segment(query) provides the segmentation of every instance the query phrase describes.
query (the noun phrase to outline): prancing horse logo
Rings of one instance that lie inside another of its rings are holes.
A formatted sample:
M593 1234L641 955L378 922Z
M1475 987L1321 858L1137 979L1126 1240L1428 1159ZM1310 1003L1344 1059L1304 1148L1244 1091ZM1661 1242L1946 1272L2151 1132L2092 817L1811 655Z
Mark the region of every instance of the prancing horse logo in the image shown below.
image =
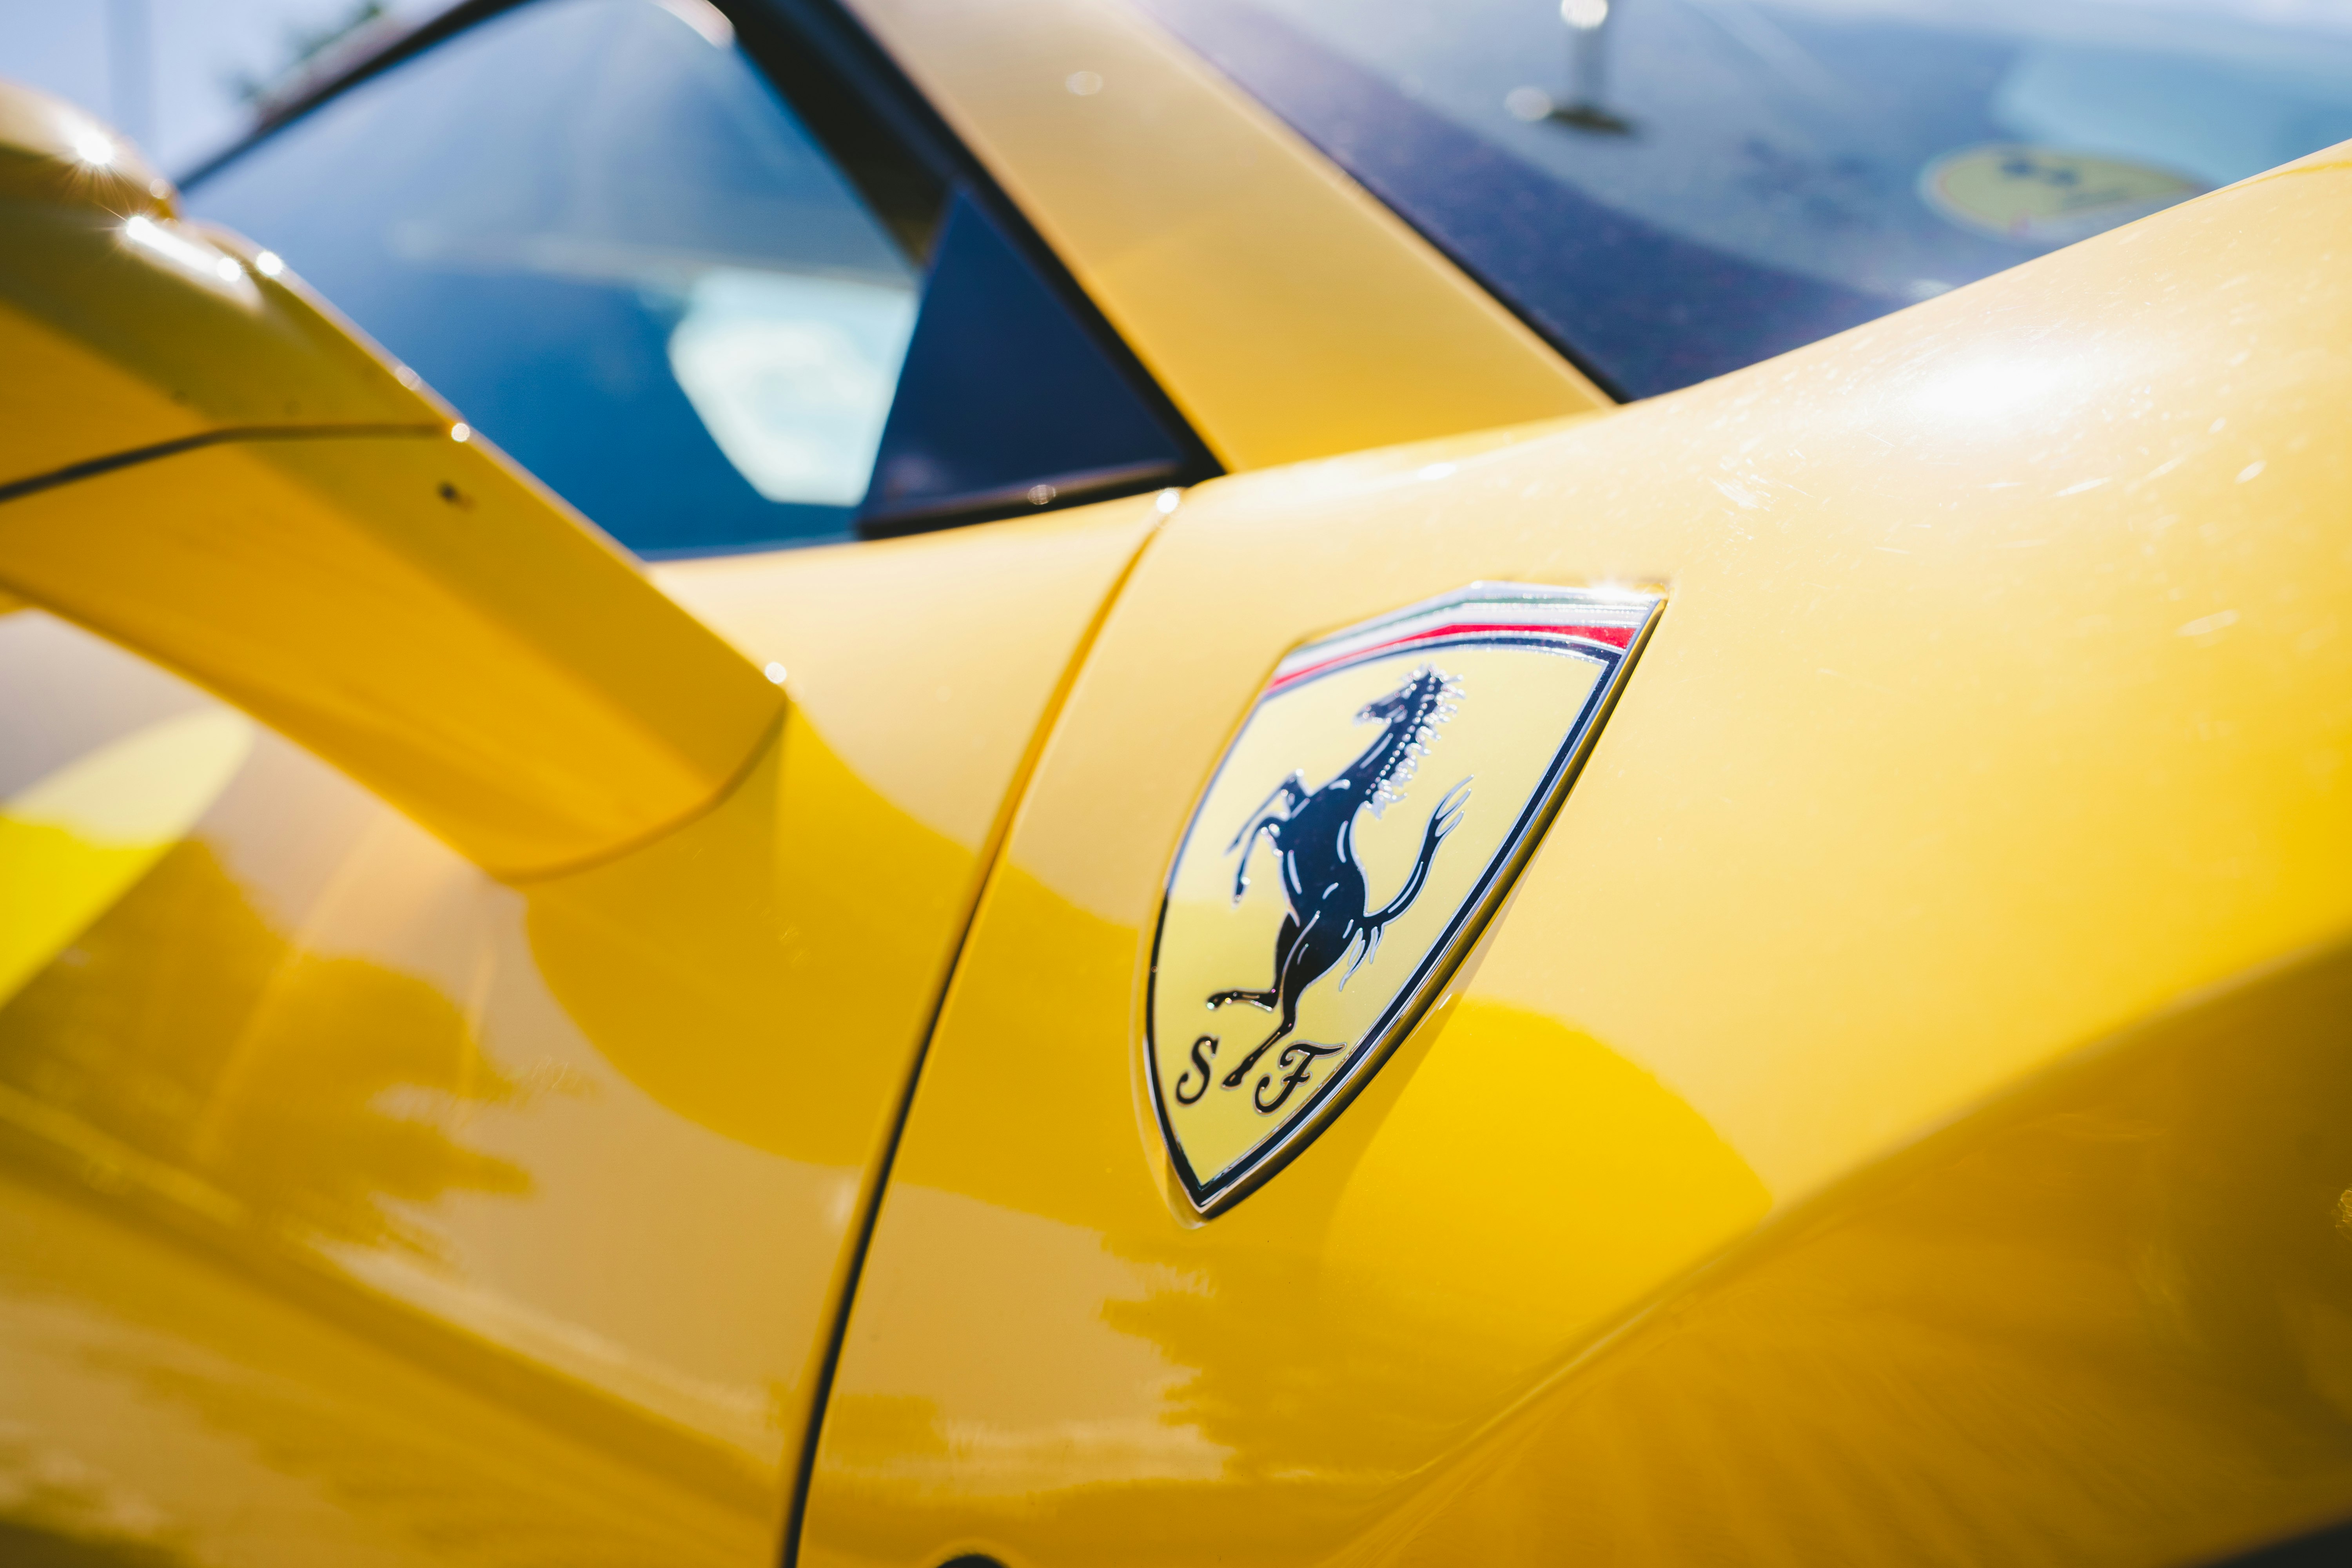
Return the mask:
M1255 1188L1328 1124L1423 1014L1505 894L1560 801L1663 601L1647 594L1482 583L1300 646L1278 663L1206 788L1171 864L1154 944L1144 1058L1173 1173L1195 1208L1212 1215ZM1391 813L1423 762L1442 755L1455 780L1424 814ZM1271 1015L1270 1028L1228 1046L1237 1008ZM1278 879L1253 878L1270 848Z
M1238 1089L1265 1053L1295 1030L1302 992L1351 953L1350 973L1376 953L1383 930L1405 912L1420 895L1439 845L1458 824L1472 780L1457 783L1430 815L1415 861L1402 889L1378 911L1368 908L1368 882L1354 844L1357 815L1368 807L1376 814L1399 796L1440 725L1452 717L1462 690L1442 672L1424 665L1401 687L1360 709L1359 721L1381 721L1383 730L1364 752L1321 787L1309 792L1297 771L1275 788L1227 848L1240 855L1232 899L1238 905L1249 887L1249 856L1262 835L1279 850L1282 885L1287 910L1274 942L1273 985L1265 989L1223 989L1207 996L1211 1010L1241 1002L1280 1015L1273 1032L1233 1066L1221 1080L1223 1089ZM1347 1047L1292 1040L1278 1057L1279 1083L1271 1072L1258 1079L1251 1099L1260 1113L1273 1114L1310 1078L1316 1058L1339 1053ZM1207 1090L1220 1038L1204 1033L1192 1046L1190 1071L1178 1079L1173 1093L1180 1103L1192 1104Z

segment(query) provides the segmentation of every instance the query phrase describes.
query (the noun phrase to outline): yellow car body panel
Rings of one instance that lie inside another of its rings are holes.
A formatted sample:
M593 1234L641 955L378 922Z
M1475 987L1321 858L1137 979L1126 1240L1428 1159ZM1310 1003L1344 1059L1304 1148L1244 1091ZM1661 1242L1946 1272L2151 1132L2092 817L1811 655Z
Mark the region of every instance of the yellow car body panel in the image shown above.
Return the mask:
M853 8L991 169L1229 469L1242 470L1608 407L1610 399L1400 219L1120 0L858 0Z
M1900 1558L1932 1538L1981 1558L2153 1562L2223 1550L2350 1508L2352 1144L2340 1131L2352 569L2336 535L2352 489L2334 431L2352 301L2333 255L2352 167L2315 158L1746 373L1622 413L1364 193L1146 25L1110 5L860 0L859 13L942 107L1231 467L1405 446L967 532L636 571L244 243L145 210L161 268L49 176L76 128L46 110L0 123L35 163L0 168L9 301L0 307L0 683L44 767L0 811L0 1367L32 1529L233 1563L771 1563L814 1463L796 1552L808 1563L1481 1561ZM1270 667L1301 640L1477 579L1652 588L1666 610L1559 821L1446 993L1350 1109L1263 1190L1203 1223L1171 1180L1138 1047L1152 918L1189 808Z
M449 410L394 375L347 321L315 299L255 267L256 248L176 218L176 196L128 142L78 109L13 85L0 92L0 215L17 257L0 310L0 348L10 374L0 381L0 491L128 451L215 438L231 431L297 432L329 426L405 430L446 429ZM105 152L105 164L84 161L79 148Z
M1 455L0 584L154 655L342 766L494 873L541 874L617 852L700 812L734 781L773 725L782 702L761 675L645 583L634 564L548 491L488 451L417 385L251 246L153 212L114 213L96 185L62 201L41 190L0 195L12 245L0 349L29 367L9 395L26 405ZM2 165L44 152L37 143L0 153ZM162 407L185 415L194 430L156 422Z
M746 645L793 658L798 701L723 800L684 827L585 869L506 886L383 804L202 692L31 607L0 618L0 660L13 700L95 738L0 812L0 1122L5 1129L11 1415L39 1434L34 1461L85 1468L207 1558L242 1563L604 1561L744 1563L772 1557L860 1217L1003 812L1097 610L1165 509L1149 497L995 528L770 558L756 569L670 568L681 594L730 624L730 585L810 613L785 633L742 616ZM89 522L114 514L132 477L168 503L182 464L227 448L134 466L8 504ZM960 744L897 756L864 714L948 710ZM376 463L342 452L312 479L348 509L375 493ZM951 670L889 649L961 614L967 637ZM825 604L863 606L871 635L794 640ZM194 476L215 507L269 494L234 466ZM413 685L462 709L491 672L446 669ZM49 1510L68 1534L113 1529L68 1499Z
M774 688L707 631L648 590L633 566L501 460L436 433L425 439L262 439L207 445L20 497L0 514L0 577L16 592L162 658L341 765L493 872L537 876L617 853L706 809L739 775L782 709Z
M2352 170L2339 154L2240 185L1750 371L1549 437L1419 466L1332 464L1204 486L1143 559L1059 718L977 920L925 1067L856 1298L814 1479L803 1562L919 1566L976 1550L1013 1562L1419 1562L1898 1560L1944 1542L1970 1560L2189 1561L2352 1508L2342 1016L2352 848L2341 768L2352 733L2352 563L2341 534L2352 487L2336 415L2352 394L2352 290L2336 262ZM1266 1187L1204 1224L1173 1184L1137 1044L1162 876L1207 773L1274 660L1309 637L1479 579L1655 586L1664 616L1548 839L1451 990L1360 1099ZM2104 1045L2113 1063L2023 1089Z

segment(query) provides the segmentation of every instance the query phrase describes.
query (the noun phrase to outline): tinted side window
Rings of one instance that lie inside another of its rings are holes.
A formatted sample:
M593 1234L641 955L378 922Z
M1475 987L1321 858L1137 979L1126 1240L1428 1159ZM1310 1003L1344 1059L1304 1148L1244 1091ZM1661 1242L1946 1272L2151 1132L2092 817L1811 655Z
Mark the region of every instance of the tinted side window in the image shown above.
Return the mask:
M1196 476L1199 451L994 226L939 178L896 181L887 215L850 176L736 45L731 24L703 0L540 0L497 16L343 92L194 184L189 205L271 247L516 458L618 539L651 556L812 541L913 527ZM922 367L998 317L1043 307L1050 323L1024 339L1071 347L1043 376L1012 374L978 395ZM887 498L873 482L887 433L895 459ZM1011 445L984 433L1011 409L1022 429Z
M970 508L999 511L1050 502L1066 492L1079 499L1171 482L1179 456L1162 428L1135 398L997 224L973 201L959 194L935 243L929 283L859 521L866 534L912 531Z

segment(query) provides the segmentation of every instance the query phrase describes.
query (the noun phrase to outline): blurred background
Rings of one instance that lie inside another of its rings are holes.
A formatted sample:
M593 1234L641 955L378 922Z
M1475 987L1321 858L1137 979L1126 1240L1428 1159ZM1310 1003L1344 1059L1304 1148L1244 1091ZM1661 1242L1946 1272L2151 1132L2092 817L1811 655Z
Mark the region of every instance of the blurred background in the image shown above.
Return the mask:
M38 86L99 112L136 140L170 173L182 174L236 141L264 105L290 97L376 40L445 8L449 0L0 0L0 78Z

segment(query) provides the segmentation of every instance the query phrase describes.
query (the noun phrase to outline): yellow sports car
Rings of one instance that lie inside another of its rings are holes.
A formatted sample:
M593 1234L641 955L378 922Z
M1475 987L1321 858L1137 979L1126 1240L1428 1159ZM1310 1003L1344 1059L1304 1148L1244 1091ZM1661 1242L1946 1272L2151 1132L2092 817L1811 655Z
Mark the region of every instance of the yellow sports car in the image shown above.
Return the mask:
M2336 5L2133 0L467 0L310 96L176 188L101 122L24 89L0 105L0 1562L75 1568L1294 1565L2324 1562L2351 1543L2352 1347L2352 25Z

